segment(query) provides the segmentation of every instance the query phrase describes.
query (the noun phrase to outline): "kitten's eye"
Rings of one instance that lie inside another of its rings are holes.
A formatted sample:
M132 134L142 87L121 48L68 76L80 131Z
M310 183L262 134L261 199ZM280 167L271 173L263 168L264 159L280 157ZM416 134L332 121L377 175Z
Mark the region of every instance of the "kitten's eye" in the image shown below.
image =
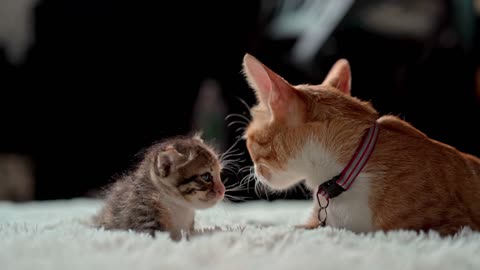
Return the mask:
M212 175L209 173L205 173L200 176L202 179L202 180L207 181L207 182L212 181Z

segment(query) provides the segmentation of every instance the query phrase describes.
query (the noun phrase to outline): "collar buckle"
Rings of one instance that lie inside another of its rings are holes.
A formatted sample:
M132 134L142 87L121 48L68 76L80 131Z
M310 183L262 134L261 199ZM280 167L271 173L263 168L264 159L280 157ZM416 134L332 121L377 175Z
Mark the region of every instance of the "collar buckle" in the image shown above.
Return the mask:
M340 174L325 182L321 184L319 188L325 192L328 196L328 198L332 198L336 197L345 191L345 189L337 183L337 180L340 178L341 174Z

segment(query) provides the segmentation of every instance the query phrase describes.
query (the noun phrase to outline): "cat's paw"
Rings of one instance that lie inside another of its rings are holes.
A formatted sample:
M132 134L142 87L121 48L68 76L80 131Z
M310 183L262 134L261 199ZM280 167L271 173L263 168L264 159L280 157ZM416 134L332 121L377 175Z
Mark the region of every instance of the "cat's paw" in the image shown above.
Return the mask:
M295 229L297 229L312 230L318 228L319 226L320 225L306 224L300 224L302 225L297 225L296 224Z

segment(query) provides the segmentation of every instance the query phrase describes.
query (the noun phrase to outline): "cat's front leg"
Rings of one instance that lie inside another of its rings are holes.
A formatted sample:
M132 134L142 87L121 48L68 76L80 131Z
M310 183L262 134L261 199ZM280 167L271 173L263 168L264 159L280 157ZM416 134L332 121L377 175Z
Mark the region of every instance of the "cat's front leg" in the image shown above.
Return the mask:
M298 229L307 229L309 230L314 229L320 226L320 221L319 223L318 216L319 206L314 201L314 204L310 214L306 222L306 223L299 225L294 226Z

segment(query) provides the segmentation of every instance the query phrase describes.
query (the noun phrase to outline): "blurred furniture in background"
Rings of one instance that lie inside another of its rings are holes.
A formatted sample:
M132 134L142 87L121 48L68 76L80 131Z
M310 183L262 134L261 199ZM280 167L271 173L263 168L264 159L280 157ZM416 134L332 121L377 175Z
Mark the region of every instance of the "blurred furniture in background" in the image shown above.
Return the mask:
M29 157L23 156L16 154L0 154L0 200L21 201L34 200L34 169L33 164Z

